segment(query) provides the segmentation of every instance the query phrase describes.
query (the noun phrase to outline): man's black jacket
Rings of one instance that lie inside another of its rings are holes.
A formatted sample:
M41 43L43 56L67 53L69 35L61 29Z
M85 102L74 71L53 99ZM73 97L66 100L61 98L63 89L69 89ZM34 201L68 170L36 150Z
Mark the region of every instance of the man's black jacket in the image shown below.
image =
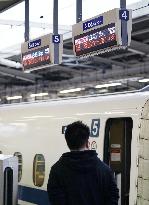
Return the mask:
M86 151L75 151L64 153L57 163L52 166L49 177L47 188L50 204L51 205L117 205L119 196L117 187L115 182L113 176L111 169L106 165L102 162L100 160L97 156L96 152L92 150L88 150Z

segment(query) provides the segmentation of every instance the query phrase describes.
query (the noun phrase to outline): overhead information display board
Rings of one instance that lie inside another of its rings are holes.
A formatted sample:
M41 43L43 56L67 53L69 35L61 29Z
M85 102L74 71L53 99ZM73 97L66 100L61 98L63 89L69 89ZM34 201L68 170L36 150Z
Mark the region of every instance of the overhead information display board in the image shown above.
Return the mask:
M121 10L116 8L116 9L111 10L100 15L96 16L92 18L78 23L72 26L72 34L73 48L74 54L78 57L87 57L91 55L95 55L103 53L108 52L122 48L125 48L130 45L131 40L132 20L132 11L130 10ZM126 29L127 41L128 42L123 43L124 41L122 38L122 29ZM127 23L126 28L122 28L122 21L126 21Z
M48 34L30 41L26 42L21 45L21 51L22 63L24 71L30 71L40 69L51 64L55 64L55 62L58 62L59 65L62 61L63 43L62 35L58 35ZM58 44L57 43L59 44L59 51L56 57L54 50L54 44Z

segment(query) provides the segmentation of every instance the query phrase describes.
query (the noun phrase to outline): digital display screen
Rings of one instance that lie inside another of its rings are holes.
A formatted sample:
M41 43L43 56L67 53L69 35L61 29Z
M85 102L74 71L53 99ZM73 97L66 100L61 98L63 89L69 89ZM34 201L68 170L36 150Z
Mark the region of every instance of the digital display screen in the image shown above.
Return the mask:
M49 49L49 45L47 46L45 46L41 48L39 48L35 50L27 52L22 54L22 63L25 71L26 68L27 69L40 66L47 64L51 63L50 62L50 56Z
M103 23L103 16L99 16L99 17L93 19L83 23L83 31L87 30L96 26L104 24Z
M110 48L117 45L116 37L115 24L116 23L112 23L107 25L90 31L79 35L74 37L74 43L76 56L81 56L86 54L90 54L96 51L102 50L108 48Z

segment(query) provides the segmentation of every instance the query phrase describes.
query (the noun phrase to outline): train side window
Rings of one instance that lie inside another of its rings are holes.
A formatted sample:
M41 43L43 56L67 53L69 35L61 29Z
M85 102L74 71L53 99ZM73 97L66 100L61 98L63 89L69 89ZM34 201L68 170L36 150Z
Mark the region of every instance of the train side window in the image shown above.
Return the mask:
M45 176L45 159L43 155L41 154L36 154L34 158L33 167L33 181L35 186L41 187L43 185Z
M0 154L2 154L2 151L0 151Z
M22 177L22 162L23 162L22 158L22 154L20 152L16 152L15 151L14 156L18 157L18 182L20 182Z

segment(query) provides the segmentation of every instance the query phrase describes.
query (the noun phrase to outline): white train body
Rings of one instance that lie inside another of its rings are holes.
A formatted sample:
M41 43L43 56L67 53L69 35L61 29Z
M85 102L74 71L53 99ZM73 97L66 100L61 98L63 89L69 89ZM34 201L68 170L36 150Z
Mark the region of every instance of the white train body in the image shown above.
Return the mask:
M19 186L24 188L20 196L18 204L26 205L31 204L48 205L47 198L43 200L39 193L41 192L45 197L46 193L47 182L50 168L59 158L63 152L69 151L66 145L64 134L62 134L62 127L74 121L80 120L87 124L88 124L90 128L92 123L93 133L94 135L99 130L99 137L90 137L91 149L96 149L101 159L103 159L104 151L105 130L107 121L110 119L126 119L131 118L133 123L131 146L131 153L130 178L129 205L135 205L136 203L142 205L149 205L149 92L138 92L134 93L89 97L85 97L73 99L65 99L42 102L28 103L13 105L4 105L0 107L0 151L4 154L13 154L18 151L22 156L22 177ZM33 178L33 162L36 154L43 154L45 161L45 173L43 185L39 187L34 185ZM111 154L114 161L120 160L120 152ZM34 196L28 196L32 194L36 192L36 200ZM100 122L100 126L96 123L99 118ZM124 204L121 200L118 204Z

